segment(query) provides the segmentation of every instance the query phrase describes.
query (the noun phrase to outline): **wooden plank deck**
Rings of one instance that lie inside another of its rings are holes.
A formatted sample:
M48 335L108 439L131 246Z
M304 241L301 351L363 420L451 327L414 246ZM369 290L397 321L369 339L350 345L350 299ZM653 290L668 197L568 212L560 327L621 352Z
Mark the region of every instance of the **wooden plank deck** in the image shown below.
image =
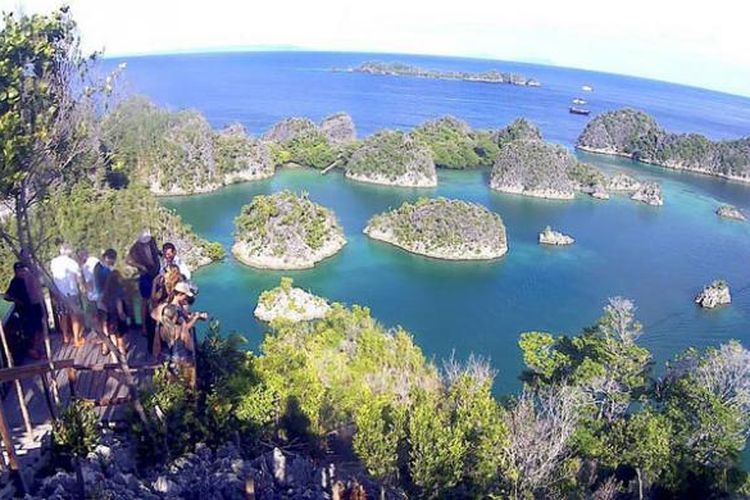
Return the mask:
M10 388L2 402L5 415L15 444L19 462L23 468L35 468L35 463L39 461L41 444L51 427L50 412L40 376L36 376L21 381L24 391L24 398L27 404L34 429L33 435L28 435L24 426L16 391ZM128 389L124 382L122 373L117 370L106 369L98 371L78 371L74 386L76 396L86 399L104 401L128 397ZM54 360L74 360L76 365L91 366L108 364L115 361L112 355L104 357L101 352L101 345L95 342L97 336L93 333L87 333L85 346L79 348L62 344L60 335L51 333L51 343ZM138 363L150 362L151 358L147 350L147 340L138 328L130 332L127 336L129 362ZM129 405L121 404L108 406L98 406L96 410L101 420L106 423L118 422L126 418ZM71 394L67 371L63 370L57 372L56 378L60 391L61 404L65 405L70 400ZM139 385L150 384L150 372L144 374L137 372L133 374Z

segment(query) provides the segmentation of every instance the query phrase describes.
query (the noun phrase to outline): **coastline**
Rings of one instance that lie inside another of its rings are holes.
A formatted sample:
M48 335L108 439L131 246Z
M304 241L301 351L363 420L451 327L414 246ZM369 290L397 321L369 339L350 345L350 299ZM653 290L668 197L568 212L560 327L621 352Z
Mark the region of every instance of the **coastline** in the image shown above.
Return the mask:
M437 187L437 176L432 180L424 176L415 183L407 183L409 179L405 180L390 181L384 178L380 179L370 176L364 176L357 174L353 174L349 172L345 172L345 177L354 181L371 184L399 187L420 188L430 188Z
M637 163L642 163L667 169L676 171L692 173L737 182L746 185L750 185L750 176L744 177L718 173L715 173L702 169L686 167L673 164L666 164L646 159L633 159L632 155L609 149L593 148L579 145L575 145L575 149L588 153L625 158Z
M568 194L566 193L560 194L560 192L552 189L534 190L527 190L522 187L498 187L494 186L490 183L491 190L501 193L518 195L523 196L544 199L565 201L574 200L575 198L575 192Z
M397 242L392 233L378 230L372 228L368 225L362 232L372 239L386 243L399 248L410 253L439 260L454 261L487 261L500 259L509 252L507 243L503 249L498 251L484 250L478 254L474 253L470 254L457 255L454 253L445 253L422 250L416 247L412 248L407 247Z
M256 269L269 270L298 270L311 269L318 263L337 254L347 243L345 236L336 234L334 238L328 241L320 248L315 251L309 258L305 259L298 258L293 260L286 260L282 257L249 255L246 243L235 241L231 249L231 253L240 263Z
M275 170L267 174L259 175L250 174L247 170L240 171L224 174L223 183L212 183L196 187L195 189L190 191L180 188L169 190L165 190L157 186L157 181L152 180L148 187L150 193L157 197L178 197L205 194L213 192L225 187L235 184L257 181L271 178L275 174Z

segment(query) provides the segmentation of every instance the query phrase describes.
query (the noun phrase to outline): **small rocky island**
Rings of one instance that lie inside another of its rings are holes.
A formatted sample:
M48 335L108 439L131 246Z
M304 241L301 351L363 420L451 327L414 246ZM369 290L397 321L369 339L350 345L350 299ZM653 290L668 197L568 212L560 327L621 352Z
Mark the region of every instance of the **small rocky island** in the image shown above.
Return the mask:
M397 62L387 62L369 61L355 67L342 70L348 72L387 76L401 76L465 81L470 82L497 84L506 84L522 86L538 87L542 84L537 80L513 73L502 72L494 70L476 73L469 72L432 70Z
M748 219L741 210L736 207L729 205L722 205L716 210L716 214L720 217L730 219L742 221L746 221Z
M641 111L626 108L601 114L590 121L577 140L576 147L584 151L628 157L640 161L674 169L687 170L746 182L750 182L750 137L723 141L714 141L698 134L679 134L671 133L661 128L653 117Z
M216 134L215 145L216 164L219 171L223 172L223 183L227 184L264 179L274 175L275 169L268 146L248 134L244 126L238 123L232 123Z
M508 250L506 231L501 217L478 204L459 200L421 198L414 203L405 202L398 209L372 217L364 231L369 237L392 244L410 252L434 258L449 260L487 260L502 257Z
M654 182L650 183L644 183L632 194L631 199L645 203L654 206L662 206L664 203L660 185L657 183Z
M695 303L704 308L713 308L731 303L731 296L729 286L727 282L722 280L715 280L704 288L695 298Z
M618 173L608 179L606 188L610 191L617 192L633 193L637 191L641 188L641 183L635 178L624 173Z
M575 158L564 147L537 140L518 140L510 142L503 147L498 154L491 172L490 181L490 187L497 191L542 198L567 200L575 198L576 187L567 172L577 164Z
M430 150L411 135L398 131L384 130L368 137L354 150L344 166L346 177L356 181L378 184L407 187L435 187L437 183L437 176L433 159Z
M311 268L318 262L337 253L346 243L342 229L331 211L309 200L306 194L296 195L288 190L270 195L260 195L253 198L251 202L243 207L241 213L235 220L235 243L232 248L232 252L239 261L250 266L263 269L282 269L286 270Z
M572 237L563 233L553 230L550 226L546 226L546 228L539 235L539 244L548 245L560 246L565 245L572 245L576 240Z
M322 318L329 312L330 306L325 299L293 286L293 280L287 277L283 277L278 287L262 292L258 299L258 303L253 314L259 319L266 322L282 319L293 322L306 321Z

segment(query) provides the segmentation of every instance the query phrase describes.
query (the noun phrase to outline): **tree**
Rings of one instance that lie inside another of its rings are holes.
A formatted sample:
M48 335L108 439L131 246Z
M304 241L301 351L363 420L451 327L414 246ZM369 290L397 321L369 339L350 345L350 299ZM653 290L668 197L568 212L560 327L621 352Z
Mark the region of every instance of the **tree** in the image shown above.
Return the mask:
M635 469L638 482L639 499L643 499L644 483L647 485L656 479L659 475L668 465L671 454L671 427L669 422L664 416L647 409L628 418L618 419L613 425L608 437L608 462L614 466L626 464Z
M538 391L524 391L508 415L508 434L509 442L506 450L510 471L509 476L513 497L518 498L552 489L554 485L564 479L563 469L573 450L570 441L580 420L581 408L585 400L581 391L573 387L562 387L558 389L545 389Z
M35 209L56 187L94 174L103 161L98 149L97 120L96 115L106 104L106 98L111 93L114 74L102 80L93 79L92 67L97 57L96 53L86 56L81 53L79 34L67 6L49 15L17 16L4 14L4 26L0 34L0 131L0 197L12 209L14 224L0 224L0 240L20 260L27 262L34 273L43 280L54 297L75 310L81 308L59 292L37 253L45 243L45 225L43 220L35 220L39 211ZM136 386L125 359L107 336L101 336L117 356L137 412L145 422L147 418L138 400Z

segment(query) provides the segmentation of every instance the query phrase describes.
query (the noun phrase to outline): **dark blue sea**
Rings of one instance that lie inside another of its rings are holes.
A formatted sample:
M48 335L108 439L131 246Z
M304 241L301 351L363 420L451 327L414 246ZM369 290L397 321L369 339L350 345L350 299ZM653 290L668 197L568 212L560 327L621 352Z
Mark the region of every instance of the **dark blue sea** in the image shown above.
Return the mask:
M343 251L312 270L282 273L251 270L230 259L201 270L195 276L201 288L198 305L222 320L226 328L244 333L256 347L265 329L251 317L259 293L289 274L302 287L339 302L365 304L387 326L402 325L412 333L427 355L438 361L455 352L460 359L473 352L490 358L499 372L495 387L498 394L517 389L521 361L517 343L520 332L534 330L573 334L596 321L608 297L621 295L635 299L645 331L642 341L661 363L689 346L705 347L735 338L750 347L750 224L721 220L713 213L720 203L733 203L750 213L750 186L601 156L578 155L609 172L624 171L662 183L666 206L654 208L615 195L609 202L583 197L567 202L539 200L490 192L485 171L441 171L437 189L418 190L361 185L334 174L323 177L315 171L283 170L270 180L232 186L211 194L164 200L201 234L230 247L234 218L253 195L287 188L308 191L312 199L335 210L350 242ZM664 127L675 132L699 132L717 140L750 135L750 99L672 84L609 74L526 64L456 58L293 52L156 56L106 60L107 66L127 61L122 88L127 92L144 94L173 109L196 108L217 128L238 120L257 135L285 116L307 116L315 120L341 110L352 115L361 137L384 127L408 129L427 119L450 113L476 127L502 127L518 116L537 122L547 139L571 147L589 118L567 113L572 97L585 97L593 114L626 106L640 108L655 116ZM502 215L508 229L510 252L501 261L481 263L442 262L412 255L364 237L362 230L370 216L418 196L439 196L477 201ZM482 71L492 69L522 73L543 82L540 88L330 72L330 68L354 66L370 59L405 62L440 70ZM716 311L704 311L693 305L694 294L716 277L730 281L734 304ZM575 236L577 244L566 248L543 248L536 243L537 233L549 224ZM580 91L583 84L595 87L591 94Z

